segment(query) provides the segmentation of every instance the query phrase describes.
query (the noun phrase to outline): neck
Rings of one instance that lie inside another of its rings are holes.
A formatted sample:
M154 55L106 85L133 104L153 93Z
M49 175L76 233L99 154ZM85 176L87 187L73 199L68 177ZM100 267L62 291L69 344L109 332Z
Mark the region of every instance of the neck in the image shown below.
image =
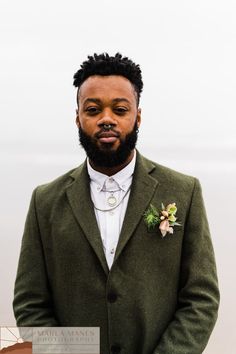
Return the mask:
M133 149L131 153L125 162L117 166L111 167L103 167L95 165L89 158L89 162L92 168L95 170L108 176L110 176L114 175L128 165L132 159L134 155L134 151Z

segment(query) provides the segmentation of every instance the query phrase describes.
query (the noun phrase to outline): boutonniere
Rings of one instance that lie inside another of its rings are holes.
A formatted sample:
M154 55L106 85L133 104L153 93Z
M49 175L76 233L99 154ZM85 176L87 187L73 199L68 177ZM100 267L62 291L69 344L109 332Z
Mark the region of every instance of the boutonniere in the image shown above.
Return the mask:
M181 224L177 222L176 223L177 219L176 215L177 209L176 204L174 203L169 204L165 207L163 203L161 205L161 210L156 209L151 203L149 207L147 210L144 214L144 220L149 230L153 230L155 227L159 225L159 228L163 237L165 237L167 233L173 234L174 230L173 229L174 225L181 226Z

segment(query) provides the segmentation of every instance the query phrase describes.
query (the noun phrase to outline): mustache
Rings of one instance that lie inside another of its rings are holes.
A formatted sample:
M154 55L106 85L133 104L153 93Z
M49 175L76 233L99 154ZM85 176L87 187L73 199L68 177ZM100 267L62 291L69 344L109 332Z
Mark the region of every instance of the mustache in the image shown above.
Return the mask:
M94 134L94 137L98 139L107 135L107 134L111 134L109 135L116 137L120 137L120 133L116 131L112 126L109 130L105 129L106 128L101 128L98 132Z

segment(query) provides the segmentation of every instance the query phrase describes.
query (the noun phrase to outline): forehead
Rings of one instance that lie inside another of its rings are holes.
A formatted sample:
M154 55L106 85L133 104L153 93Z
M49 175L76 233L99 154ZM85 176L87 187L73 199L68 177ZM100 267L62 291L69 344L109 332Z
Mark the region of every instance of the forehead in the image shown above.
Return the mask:
M126 78L122 76L116 75L103 76L97 75L93 75L84 81L79 90L78 95L78 99L82 104L86 99L91 98L97 98L101 100L111 100L122 97L128 99L132 103L136 104L136 93L133 86L130 81Z

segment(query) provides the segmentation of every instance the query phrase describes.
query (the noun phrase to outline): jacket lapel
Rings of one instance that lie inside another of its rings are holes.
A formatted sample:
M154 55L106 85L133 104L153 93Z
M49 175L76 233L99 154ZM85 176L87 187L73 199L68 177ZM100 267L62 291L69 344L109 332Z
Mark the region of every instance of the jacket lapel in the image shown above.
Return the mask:
M90 195L89 176L88 177L86 162L78 168L70 175L74 179L73 183L68 186L66 191L69 202L75 217L77 221L81 227L85 235L99 259L106 274L108 274L109 271L104 252L102 242L95 215L93 206Z
M150 173L155 167L152 162L142 157L137 151L137 159L132 184L129 200L126 213L123 224L119 240L117 247L114 261L118 258L126 244L132 235L136 228L149 204L158 185L158 181L151 176Z

